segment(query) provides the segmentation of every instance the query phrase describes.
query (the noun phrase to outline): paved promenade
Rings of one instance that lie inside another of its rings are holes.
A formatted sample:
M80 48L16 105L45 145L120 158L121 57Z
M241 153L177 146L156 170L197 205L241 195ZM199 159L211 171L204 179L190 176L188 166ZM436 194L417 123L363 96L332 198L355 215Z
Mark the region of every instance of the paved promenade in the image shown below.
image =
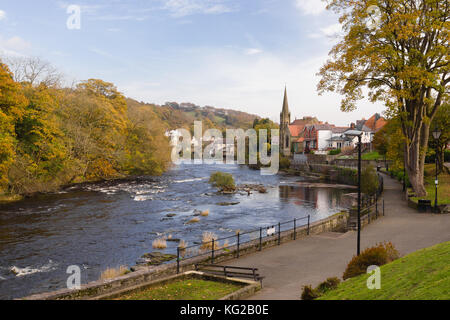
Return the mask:
M278 247L274 247L231 261L228 265L251 267L259 268L262 275L266 277L263 282L264 288L256 295L250 298L254 300L275 299L273 300L300 299L301 286L311 284L315 286L328 277L337 276L341 278L347 264L356 252L356 232L351 231L344 234L340 233L325 233L286 243ZM361 246L362 250L383 241L391 241L400 252L402 256L411 252L443 242L450 241L450 214L437 215L420 213L408 207L404 198L401 185L396 181L384 175L385 183L385 190L384 194L386 215L366 226L361 233Z

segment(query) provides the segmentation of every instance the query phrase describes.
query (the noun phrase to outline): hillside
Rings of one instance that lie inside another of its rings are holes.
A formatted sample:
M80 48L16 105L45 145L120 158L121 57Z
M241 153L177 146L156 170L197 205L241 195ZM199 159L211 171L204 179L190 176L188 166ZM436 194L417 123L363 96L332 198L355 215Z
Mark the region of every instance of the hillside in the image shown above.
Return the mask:
M217 108L209 106L201 107L191 103L184 103L168 102L161 106L137 101L130 98L128 98L126 103L130 106L147 106L157 117L161 119L165 127L171 130L181 128L192 129L194 121L203 121L203 129L215 128L223 131L228 128L240 128L245 129L252 128L255 119L260 119L259 116L250 114L243 112L234 110Z
M446 242L432 247L420 250L381 267L381 290L369 290L366 285L368 275L362 275L341 283L337 289L330 291L318 299L320 300L409 300L446 300L450 299L450 266L448 262L450 261L450 242Z

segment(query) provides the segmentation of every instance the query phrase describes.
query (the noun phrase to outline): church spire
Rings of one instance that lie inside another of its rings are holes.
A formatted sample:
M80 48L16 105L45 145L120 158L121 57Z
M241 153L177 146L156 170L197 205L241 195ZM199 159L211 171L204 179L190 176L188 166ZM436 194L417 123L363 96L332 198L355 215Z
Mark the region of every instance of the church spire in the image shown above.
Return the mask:
M286 115L290 114L289 113L288 101L287 96L287 86L285 86L284 98L282 112L283 113Z

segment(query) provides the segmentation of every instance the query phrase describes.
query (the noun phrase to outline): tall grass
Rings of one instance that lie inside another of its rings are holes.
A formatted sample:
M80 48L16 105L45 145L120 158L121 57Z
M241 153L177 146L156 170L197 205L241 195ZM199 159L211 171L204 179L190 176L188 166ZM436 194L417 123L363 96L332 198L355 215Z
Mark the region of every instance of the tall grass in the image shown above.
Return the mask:
M103 280L113 279L119 277L128 273L129 272L128 267L125 266L121 266L117 268L108 268L104 271L101 273L100 280L105 281Z
M215 234L211 232L204 232L202 236L202 242L201 249L212 249L213 247L212 241L214 240L214 249L219 249L219 245L218 241L216 241L218 238L219 237Z
M155 249L163 249L167 248L167 244L166 239L162 238L157 238L159 239L155 239L152 243L152 247Z

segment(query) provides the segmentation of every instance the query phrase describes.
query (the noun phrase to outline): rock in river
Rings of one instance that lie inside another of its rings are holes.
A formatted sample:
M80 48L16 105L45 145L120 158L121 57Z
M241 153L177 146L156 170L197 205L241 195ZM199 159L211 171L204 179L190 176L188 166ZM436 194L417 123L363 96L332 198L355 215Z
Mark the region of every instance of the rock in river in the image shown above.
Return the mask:
M141 256L141 257L136 263L139 265L160 265L164 263L165 262L170 261L176 258L176 255L170 254L164 254L160 252L150 252L152 253L147 253Z

